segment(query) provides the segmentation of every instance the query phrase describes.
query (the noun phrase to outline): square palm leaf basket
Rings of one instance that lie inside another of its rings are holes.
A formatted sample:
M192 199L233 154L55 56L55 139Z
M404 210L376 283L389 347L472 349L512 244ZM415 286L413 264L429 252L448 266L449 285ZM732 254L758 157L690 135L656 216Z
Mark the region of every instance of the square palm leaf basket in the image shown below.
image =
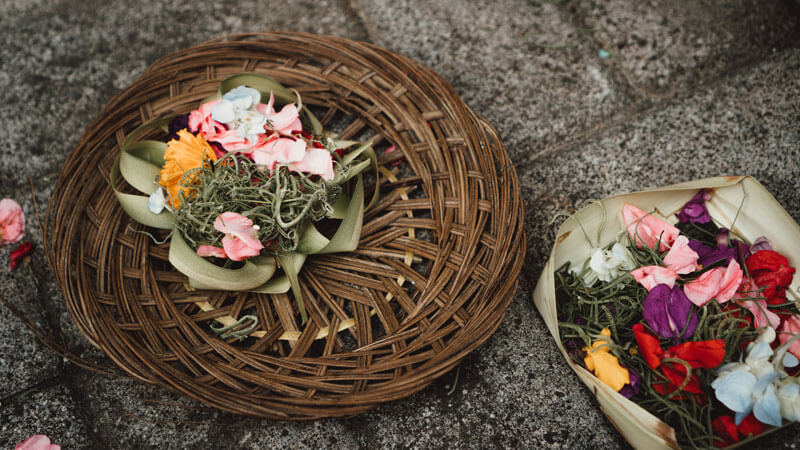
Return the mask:
M755 178L743 176L727 176L692 181L640 192L612 196L581 209L562 224L557 233L553 249L533 294L533 300L567 362L596 397L601 409L615 427L634 448L658 449L679 448L674 428L612 389L585 368L573 362L562 344L559 330L555 272L568 261L575 263L586 260L590 256L594 245L602 246L614 240L617 235L625 229L620 212L626 202L648 211L654 211L669 220L702 188L713 193L706 205L713 220L751 242L760 236L767 236L775 249L785 255L793 267L800 263L800 227L765 188ZM796 276L786 293L788 298L797 302L796 294L800 288L800 279ZM596 240L593 245L582 232L581 227L587 231L589 238Z

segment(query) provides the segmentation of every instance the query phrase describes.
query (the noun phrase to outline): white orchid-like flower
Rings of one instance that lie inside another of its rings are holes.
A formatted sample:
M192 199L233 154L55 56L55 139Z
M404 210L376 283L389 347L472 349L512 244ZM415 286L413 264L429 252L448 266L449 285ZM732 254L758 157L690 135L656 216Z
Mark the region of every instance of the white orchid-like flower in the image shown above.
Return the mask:
M244 86L239 86L225 94L220 101L212 110L211 115L214 120L227 125L236 130L240 138L245 139L253 145L258 139L258 135L264 133L268 117L255 109L260 103L261 94L258 90Z
M577 276L583 273L583 281L586 286L592 286L598 280L607 282L613 280L635 268L635 265L629 252L624 246L617 241L609 251L601 248L595 248L590 257L582 266L571 267L570 272ZM588 270L584 271L588 262Z
M754 342L749 345L744 362L726 364L719 369L717 378L711 384L718 400L735 413L735 421L738 426L751 411L761 423L779 427L782 423L783 402L779 398L780 389L785 389L780 395L786 397L786 410L791 411L796 400L795 389L784 385L790 384L783 367L796 367L800 362L792 355L786 352L785 346L780 347L774 352L769 344L775 340L776 334L772 328L766 327ZM795 420L783 415L790 420Z

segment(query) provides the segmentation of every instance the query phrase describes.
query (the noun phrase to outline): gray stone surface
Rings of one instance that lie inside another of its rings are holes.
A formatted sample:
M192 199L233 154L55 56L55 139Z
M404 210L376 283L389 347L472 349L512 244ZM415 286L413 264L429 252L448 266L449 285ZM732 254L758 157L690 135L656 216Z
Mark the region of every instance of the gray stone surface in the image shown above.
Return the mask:
M585 200L719 175L752 175L767 187L796 221L800 221L800 181L797 177L800 158L800 134L797 126L800 115L800 80L796 75L800 69L800 49L790 49L773 56L759 64L722 80L713 87L700 89L685 98L678 98L608 130L587 142L535 160L529 160L517 165L526 212L526 231L529 241L525 274L532 288L549 255L558 224L547 226L550 219L560 211L573 211ZM598 423L576 421L570 428L577 434L598 432ZM791 433L797 433L799 425L770 438L774 445L789 445ZM557 352L553 344L544 354ZM616 433L605 423L607 433Z
M212 37L233 32L284 29L342 35L367 40L412 57L444 75L474 110L488 118L500 128L520 176L529 248L517 295L497 333L455 369L421 392L354 418L297 423L254 420L217 411L184 397L126 378L113 378L80 369L44 348L3 306L0 313L0 447L8 448L33 433L44 432L66 448L272 448L620 448L626 445L597 407L596 401L567 367L529 298L551 246L556 226L546 224L558 210L573 210L581 200L719 174L753 174L766 186L796 219L800 221L800 126L800 59L797 2L729 0L718 2L581 2L506 0L385 1L341 0L290 3L242 1L231 4L148 0L132 5L121 0L0 0L0 85L0 120L5 125L0 153L0 194L18 199L29 217L28 237L37 245L30 267L0 277L0 292L38 325L85 358L104 365L113 364L83 338L72 323L44 259L28 176L32 177L38 208L44 213L59 166L88 123L108 99L138 76L150 62L168 53ZM759 448L793 448L798 425L758 440ZM0 272L4 272L10 246L0 248ZM600 47L611 52L609 59L598 55Z
M611 61L599 58L593 44L569 22L569 18L554 3L519 0L498 1L488 0L475 1L461 0L434 2L423 0L354 0L367 27L371 40L389 49L414 58L445 76L475 112L486 117L500 129L512 158L554 146L578 132L608 119L633 101L630 88L620 80L621 76Z
M27 217L26 234L21 242L32 242L35 248L32 252L30 262L22 265L13 272L8 272L9 254L19 243L0 247L0 290L1 295L37 326L51 333L48 318L50 307L40 296L41 276L37 273L50 274L43 253L41 235L35 212L32 192L28 190L12 196L22 207ZM36 341L35 335L16 318L9 309L2 307L0 311L0 356L0 377L4 380L0 385L0 399L25 390L38 383L58 375L61 365L61 358ZM44 188L36 195L38 208L44 208L52 190Z
M358 39L366 37L357 19L335 0L286 2L240 1L235 8L223 2L197 2L148 0L135 2L95 0L64 0L57 2L4 2L0 38L0 85L14 87L0 91L0 120L4 125L4 144L0 149L0 188L17 187L25 183L27 176L55 172L87 124L113 94L124 88L158 57L223 34L281 29L339 35Z
M798 32L797 3L782 1L736 0L651 0L647 1L604 0L585 2L573 2L572 8L582 26L586 28L599 46L618 58L621 65L637 86L652 93L661 94L683 88L688 84L700 82L719 73L786 47L797 45L800 36Z
M69 388L55 379L46 385L32 388L21 393L10 399L3 399L0 408L0 447L10 449L28 437L37 434L44 434L51 438L52 442L60 445L65 449L96 448L92 444L92 437L88 432L85 413L77 404Z

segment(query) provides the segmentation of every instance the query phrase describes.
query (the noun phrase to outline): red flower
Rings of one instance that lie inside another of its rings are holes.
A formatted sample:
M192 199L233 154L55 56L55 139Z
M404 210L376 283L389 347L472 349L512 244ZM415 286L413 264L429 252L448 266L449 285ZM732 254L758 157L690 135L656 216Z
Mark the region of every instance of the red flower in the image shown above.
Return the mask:
M21 262L23 262L31 251L32 249L32 243L28 242L24 242L19 245L10 253L9 272L15 270Z
M762 295L767 298L768 304L780 304L785 302L785 289L792 281L795 269L789 265L787 258L777 252L770 250L762 250L752 254L747 258L746 263L747 268L753 280L759 287L763 287Z
M738 427L738 430L745 438L759 435L765 431L767 426L756 419L753 413L751 413L745 417Z
M693 369L702 368L710 369L718 366L722 363L725 353L725 340L716 340L692 342L687 342L670 348L667 352L667 357L675 357L683 360L690 364Z
M662 373L669 379L668 383L653 384L653 388L663 395L674 392L686 381L687 372L686 368L683 364L675 363L666 363L661 366ZM687 383L683 386L682 390L688 392L696 394L703 394L703 390L696 375L692 374ZM673 397L674 400L679 397Z
M712 427L715 437L720 438L714 441L713 445L718 448L723 448L731 445L739 441L739 433L732 417L730 416L719 416L712 421Z
M634 334L641 354L645 361L652 369L656 369L660 364L663 357L663 349L661 348L659 340L645 331L644 327L641 323L637 323L633 327Z
M680 363L670 361L663 363L663 359L670 358L683 360L693 369L703 368L710 369L718 366L722 363L725 353L725 340L715 340L692 342L687 342L671 347L665 351L661 347L658 339L646 331L642 323L638 323L633 326L634 334L641 354L645 361L652 369L661 368L662 373L668 378L669 382L654 382L652 387L662 395L676 391L686 381L687 373L687 367ZM696 394L705 394L697 378L693 373L682 390ZM674 400L682 397L675 395Z

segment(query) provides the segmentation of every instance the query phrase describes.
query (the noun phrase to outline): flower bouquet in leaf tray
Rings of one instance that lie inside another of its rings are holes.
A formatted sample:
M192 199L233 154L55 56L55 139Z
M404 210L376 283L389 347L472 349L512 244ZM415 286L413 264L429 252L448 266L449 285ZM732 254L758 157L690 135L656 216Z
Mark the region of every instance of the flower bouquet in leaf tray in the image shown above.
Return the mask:
M800 245L800 228L757 181L748 177L728 177L677 185L653 191L612 197L585 207L561 226L553 252L533 296L567 360L586 384L592 387L604 412L634 447L728 447L800 420L800 318L795 271Z
M292 290L303 321L307 319L297 275L308 255L352 251L358 243L365 209L363 171L371 166L378 169L371 144L336 139L334 135L323 130L321 124L303 104L298 93L290 91L271 78L254 74L240 74L222 81L216 96L208 99L188 114L159 119L142 125L129 134L111 174L112 186L120 204L132 219L147 226L169 230L169 263L188 277L190 288L273 293L283 293ZM127 194L117 189L120 176L143 195ZM159 131L168 135L161 140L141 139Z

